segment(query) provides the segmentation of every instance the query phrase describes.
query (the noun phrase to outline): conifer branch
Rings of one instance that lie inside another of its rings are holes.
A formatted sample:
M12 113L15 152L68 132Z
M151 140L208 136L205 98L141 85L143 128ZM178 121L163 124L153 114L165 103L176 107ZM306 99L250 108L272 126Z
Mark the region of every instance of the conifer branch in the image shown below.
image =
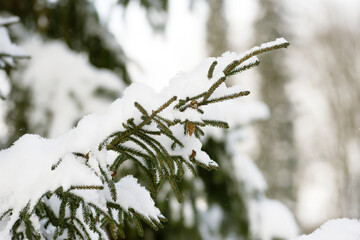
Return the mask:
M239 67L227 73L227 76L231 76L242 72L246 70L250 69L259 65L260 63L261 62L257 59L253 62L248 64L241 67Z
M71 190L102 190L105 188L102 186L93 186L89 185L91 186L72 186L68 189Z
M182 107L187 103L190 101L196 100L206 95L207 92L204 92L202 93L190 98L191 97L187 97L184 101L184 99L180 99L178 103L179 104L176 104L174 108L176 109L180 109Z
M175 96L174 96L164 104L155 111L145 120L135 128L129 131L125 131L125 133L111 142L107 147L108 150L112 149L111 148L119 143L127 137L133 134L151 121L156 115L162 111L167 107L178 98ZM138 103L136 106L140 106Z
M227 77L222 77L214 83L209 89L205 96L204 97L202 102L206 101L212 94L221 84L225 82L226 78Z
M239 59L234 61L226 66L223 72L225 76L220 78L210 87L208 91L200 94L193 98L188 98L184 100L179 100L179 103L174 107L182 112L186 110L191 104L185 104L191 100L197 99L203 96L202 101L198 103L198 106L206 105L210 103L213 103L221 101L228 100L227 98L219 98L215 101L207 101L210 97L219 86L226 81L227 77L234 75L259 65L260 61L256 58L251 62L247 64L242 64L251 58L262 53L268 52L276 49L285 48L289 46L289 44L286 40L282 39L276 39L278 40L264 44L259 47L255 47L245 53L245 55ZM209 68L208 73L208 79L212 78L215 67L217 65L217 61L214 61ZM232 98L228 98L230 99L242 96L244 96L240 94L234 94ZM202 110L197 108L200 113L204 112Z
M227 76L233 69L252 57L258 55L262 53L268 52L273 50L283 48L287 48L289 45L289 43L283 39L278 39L275 41L271 42L264 44L263 44L259 47L255 47L249 50L241 59L237 60L234 61L225 68L223 72ZM276 42L277 40L280 41L278 44Z
M255 56L275 49L287 47L289 43L282 39L254 48L247 52L243 56L227 65L224 69L219 69L218 61L212 62L207 73L208 80L207 90L201 93L178 100L175 95L155 110L146 110L139 102L134 102L134 106L141 113L140 119L135 119L130 116L128 120L122 123L123 128L116 130L98 145L98 150L104 149L115 152L117 156L110 166L99 164L92 169L102 182L101 186L95 185L73 185L64 190L63 187L58 187L55 191L47 192L38 199L33 209L30 209L30 202L20 211L19 217L11 227L11 233L14 239L40 239L41 235L36 229L32 218L33 214L44 223L43 227L47 229L51 227L55 229L54 239L67 237L71 239L90 239L92 235L89 231L97 234L100 239L107 238L103 228L107 228L113 238L125 237L124 228L125 221L132 221L136 224L139 235L143 235L143 230L141 222L145 222L155 230L163 226L161 222L165 221L161 214L155 219L131 208L125 210L116 201L121 197L118 193L119 172L123 163L128 160L134 161L145 174L149 183L146 187L151 192L151 197L155 198L164 181L168 181L180 203L182 199L182 194L177 182L184 177L184 165L196 176L196 165L209 170L218 168L217 164L211 160L201 159L200 149L196 147L190 148L182 140L177 128L184 127L184 135L193 136L199 139L204 135L203 127L209 126L227 129L229 125L225 122L200 118L196 121L177 116L189 108L192 113L203 114L202 106L225 101L248 95L250 91L243 91L228 95L224 92L221 97L212 98L215 91L225 82L228 77L259 65L259 61ZM77 195L74 190L96 190L96 192L109 191L111 196L106 203L106 208L101 204L97 205ZM72 152L75 156L85 159L85 164L90 168L89 155L98 156L90 150L85 153ZM60 200L60 207L55 212L49 204L54 196ZM160 114L174 103L173 111L179 111L171 117L172 111L167 112L166 118ZM0 221L13 212L12 207L0 215ZM51 166L51 170L55 170L61 163L63 158L61 158ZM214 76L219 76L220 72L221 78L213 80ZM193 149L191 153L186 153L187 149ZM164 138L166 143L172 146L164 146Z
M155 131L147 130L143 128L143 129L138 130L141 131L145 133L145 134L154 135L158 135L158 136L162 134L162 131Z

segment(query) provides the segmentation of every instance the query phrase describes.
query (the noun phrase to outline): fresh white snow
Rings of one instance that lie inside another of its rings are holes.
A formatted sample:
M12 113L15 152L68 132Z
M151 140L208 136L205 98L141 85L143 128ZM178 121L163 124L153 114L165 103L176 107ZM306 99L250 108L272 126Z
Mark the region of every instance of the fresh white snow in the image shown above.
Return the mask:
M295 240L356 240L360 239L360 221L357 219L351 219L344 218L340 219L336 219L328 221L319 228L312 233L308 235L303 235L294 239Z

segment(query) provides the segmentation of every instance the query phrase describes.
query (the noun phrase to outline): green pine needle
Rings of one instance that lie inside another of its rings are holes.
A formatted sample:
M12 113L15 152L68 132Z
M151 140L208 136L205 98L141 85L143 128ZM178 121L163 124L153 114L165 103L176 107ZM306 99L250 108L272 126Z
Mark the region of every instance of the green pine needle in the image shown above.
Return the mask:
M233 99L240 97L249 95L251 93L248 91L241 91L241 92L225 96L217 98L216 98L202 102L202 105L206 105L219 102L225 101Z
M228 129L229 127L228 123L222 121L212 120L203 120L204 124L208 126L212 126L220 128Z
M213 73L216 66L218 62L216 61L214 61L211 65L209 69L207 77L209 78L207 79L211 79L213 77Z

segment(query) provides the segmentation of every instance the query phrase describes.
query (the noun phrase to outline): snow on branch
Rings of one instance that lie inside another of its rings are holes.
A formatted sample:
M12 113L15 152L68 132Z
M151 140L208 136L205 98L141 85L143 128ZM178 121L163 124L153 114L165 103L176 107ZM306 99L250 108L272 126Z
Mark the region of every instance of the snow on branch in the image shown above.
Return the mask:
M13 17L9 17L5 18L4 17L0 17L0 68L4 68L7 66L13 67L14 65L14 59L19 58L29 58L29 55L22 49L16 45L12 43L9 36L8 31L6 27L11 24L19 22L19 18L14 16Z
M7 26L12 24L17 23L20 21L20 18L16 16L13 16L9 17L5 17L7 18L1 17L0 18L0 26Z
M90 240L93 234L106 239L105 227L114 238L125 236L124 223L128 221L137 222L139 236L143 234L140 221L144 221L156 230L165 219L155 205L154 200L163 182L168 181L179 201L183 199L177 182L182 179L186 167L196 174L196 165L209 169L218 169L218 164L209 158L206 152L202 151L201 138L204 134L204 127L208 126L227 129L229 125L220 118L218 103L248 95L250 93L238 86L228 88L223 84L229 76L247 69L260 63L255 55L289 45L283 40L278 40L253 49L241 55L227 53L220 57L207 59L192 72L180 74L170 81L170 85L159 93L155 93L150 87L144 84L134 83L126 89L122 98L113 102L105 113L85 116L76 127L65 134L53 139L46 139L36 135L26 134L13 144L10 148L0 151L0 225L0 238L7 239L9 236L35 238L48 234L55 239L66 236L72 239L82 238L87 235ZM134 176L122 176L122 166L125 161L132 161L144 172L148 183L145 187L140 185Z

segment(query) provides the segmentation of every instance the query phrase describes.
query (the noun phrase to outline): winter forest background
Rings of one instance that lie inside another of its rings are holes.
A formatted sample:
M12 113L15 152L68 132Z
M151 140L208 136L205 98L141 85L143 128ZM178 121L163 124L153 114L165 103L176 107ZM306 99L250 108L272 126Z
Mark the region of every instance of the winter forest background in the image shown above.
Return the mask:
M103 112L112 101L122 96L125 88L132 82L142 82L151 86L158 92L168 85L168 81L179 72L193 70L205 57L216 57L227 51L239 52L283 36L291 43L289 48L260 56L260 66L231 78L228 86L241 85L251 92L249 96L239 99L240 105L222 113L233 128L229 130L209 131L204 143L204 149L221 167L216 171L199 170L199 177L187 176L181 185L184 202L178 203L169 185L164 185L155 203L168 220L163 229L155 231L144 225L144 239L291 239L303 233L310 233L328 220L341 217L360 218L360 47L360 2L355 0L320 0L316 1L234 0L92 0L63 1L49 0L0 0L0 17L18 16L21 22L8 26L11 39L32 57L19 60L14 66L6 65L0 72L0 149L6 149L24 133L33 133L52 138L69 131L86 114ZM131 225L126 230L127 239L137 239L138 235ZM130 173L137 171L130 164L124 172Z

